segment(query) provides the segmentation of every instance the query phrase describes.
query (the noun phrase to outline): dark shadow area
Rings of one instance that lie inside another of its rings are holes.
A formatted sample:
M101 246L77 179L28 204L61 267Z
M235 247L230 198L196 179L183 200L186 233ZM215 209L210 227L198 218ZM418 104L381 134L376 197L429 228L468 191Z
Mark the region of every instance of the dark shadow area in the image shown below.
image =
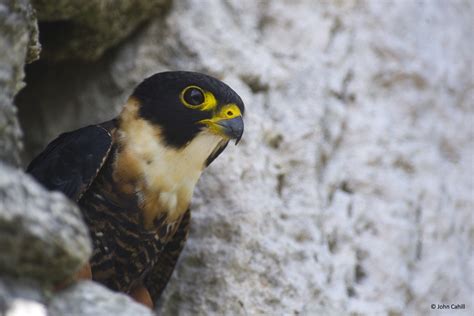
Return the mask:
M42 46L41 58L47 58L48 54L65 46L67 39L70 39L74 33L75 28L77 28L73 22L69 21L55 21L51 22L38 22L39 32L39 39Z
M109 109L113 107L104 96L104 91L108 91L105 95L115 95L119 93L109 79L107 62L102 60L94 63L64 62L60 63L51 63L40 61L27 66L25 70L26 75L25 80L26 86L17 96L15 102L19 111L19 119L24 135L24 150L22 154L23 165L27 165L31 158L40 152L46 144L62 132L71 130L111 117L115 114Z

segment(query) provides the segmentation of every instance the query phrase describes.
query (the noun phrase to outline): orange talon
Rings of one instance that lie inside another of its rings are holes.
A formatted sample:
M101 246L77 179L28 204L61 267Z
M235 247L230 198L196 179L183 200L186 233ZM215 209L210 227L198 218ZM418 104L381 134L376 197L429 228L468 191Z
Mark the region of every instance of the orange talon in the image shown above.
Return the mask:
M143 286L138 286L133 289L132 290L129 295L137 302L142 304L150 308L151 309L153 309L154 305L148 290Z
M82 280L91 280L92 278L91 265L88 263L82 267L75 275L73 278L75 281Z
M92 279L92 275L91 268L89 263L87 263L72 277L71 278L60 283L55 285L54 288L55 291L59 291L62 290L78 280L88 280Z

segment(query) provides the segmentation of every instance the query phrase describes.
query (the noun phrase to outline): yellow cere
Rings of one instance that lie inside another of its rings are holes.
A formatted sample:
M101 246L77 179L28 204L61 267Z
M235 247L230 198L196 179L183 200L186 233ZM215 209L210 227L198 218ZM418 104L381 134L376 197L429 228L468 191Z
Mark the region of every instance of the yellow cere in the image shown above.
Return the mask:
M236 104L231 103L231 104L224 105L221 109L219 113L216 117L216 118L225 119L231 119L236 117L241 116L241 112L239 108Z
M216 123L220 122L219 121L231 119L241 116L241 112L239 108L236 104L231 103L223 106L222 107L219 112L214 115L211 119L205 119L200 121L201 123L206 124L209 130L215 134L225 136L225 135L222 131L222 127Z

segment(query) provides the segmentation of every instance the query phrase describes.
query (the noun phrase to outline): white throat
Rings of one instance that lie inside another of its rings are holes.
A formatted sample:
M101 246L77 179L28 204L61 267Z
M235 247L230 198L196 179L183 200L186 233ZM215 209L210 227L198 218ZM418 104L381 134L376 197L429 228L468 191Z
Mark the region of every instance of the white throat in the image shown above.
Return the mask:
M123 162L120 168L128 168L127 164L137 170L133 172L137 185L136 192L141 200L147 213L154 213L147 216L151 219L158 213L166 212L170 218L176 218L188 209L194 188L204 168L209 156L225 143L226 139L206 131L201 132L183 148L177 149L166 145L162 139L161 131L150 123L142 119L136 119L128 122L122 126L118 133L119 141L122 147L122 152L117 158L116 164Z

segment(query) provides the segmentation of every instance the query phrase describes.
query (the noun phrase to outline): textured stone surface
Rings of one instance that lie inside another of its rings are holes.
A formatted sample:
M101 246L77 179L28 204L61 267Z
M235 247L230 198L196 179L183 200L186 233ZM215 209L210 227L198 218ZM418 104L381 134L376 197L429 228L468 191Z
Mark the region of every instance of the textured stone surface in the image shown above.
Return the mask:
M48 307L48 316L66 316L70 315L79 316L107 316L111 315L118 316L129 316L133 315L148 316L154 315L151 310L135 302L129 297L125 295L113 292L102 286L94 282L88 281L83 281L65 290L53 297Z
M23 85L23 78L24 74L23 69L25 62L30 62L38 58L39 52L39 45L37 41L37 32L36 21L31 6L27 0L1 0L0 3L0 108L0 160L8 162L12 164L19 164L19 152L21 148L21 133L16 115L16 109L13 105L13 98Z
M32 0L33 5L37 11L41 30L41 41L44 46L42 57L51 60L59 61L71 59L82 60L97 60L110 47L116 45L125 38L141 24L152 17L157 18L167 5L170 0L105 0L62 0L58 1Z
M133 87L147 75L167 69L181 69L203 71L222 78L240 93L247 105L246 132L238 147L231 146L209 169L200 182L193 201L192 231L186 248L158 309L161 315L280 315L302 314L338 315L350 313L366 315L443 315L442 311L429 310L432 303L465 303L468 309L456 311L456 315L472 315L474 226L472 215L474 196L473 169L474 149L472 124L474 112L472 5L469 1L339 1L322 3L310 0L290 1L183 1L173 1L166 17L155 20L102 60L88 65L69 64L54 66L44 63L29 68L29 85L21 97L21 117L26 131L27 157L60 132L114 116Z
M44 304L45 298L40 287L33 282L29 281L5 278L0 278L0 315L11 316L46 316L47 311Z
M34 279L44 283L63 281L68 278L86 262L91 252L90 242L87 231L78 209L62 195L58 193L49 193L28 176L19 171L8 167L0 163L0 275L6 275Z

